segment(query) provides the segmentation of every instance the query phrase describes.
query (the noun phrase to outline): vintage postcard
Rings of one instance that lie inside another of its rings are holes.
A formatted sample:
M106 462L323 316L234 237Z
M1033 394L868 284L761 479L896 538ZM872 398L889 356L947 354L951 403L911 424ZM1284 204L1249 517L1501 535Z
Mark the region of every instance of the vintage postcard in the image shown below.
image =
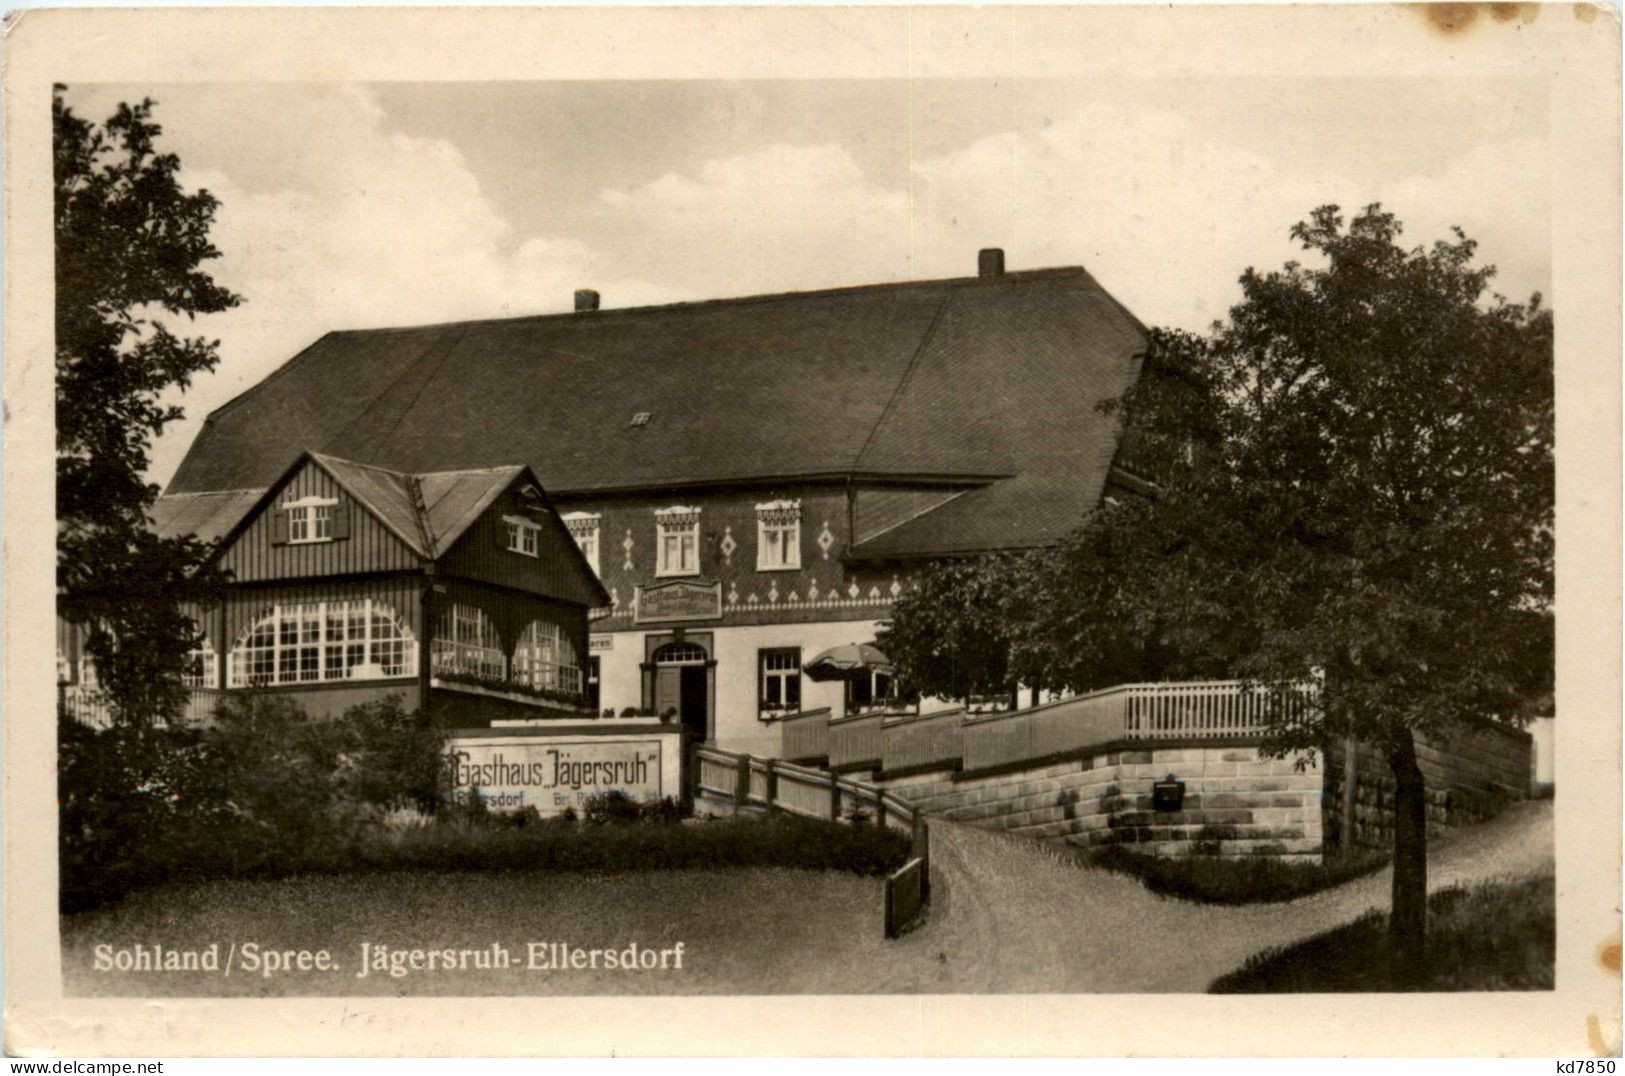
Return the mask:
M1620 1050L1620 87L1618 11L1588 4L23 11L6 21L5 627L6 1050L16 1055L439 1054L1183 1055L1358 1054L1613 1056Z

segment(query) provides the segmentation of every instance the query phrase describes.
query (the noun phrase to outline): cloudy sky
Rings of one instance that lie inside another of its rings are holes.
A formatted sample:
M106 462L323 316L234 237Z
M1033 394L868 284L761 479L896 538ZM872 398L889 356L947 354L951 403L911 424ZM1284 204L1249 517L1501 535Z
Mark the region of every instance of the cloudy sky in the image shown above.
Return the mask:
M102 119L119 100L153 97L165 147L181 155L187 183L218 195L216 278L246 297L243 307L199 324L222 341L220 366L181 398L189 414L157 444L151 479L166 482L206 413L251 386L327 330L564 311L575 287L597 287L609 307L972 273L978 247L1004 246L1010 269L1083 264L1147 323L1201 329L1227 310L1245 266L1273 267L1296 255L1286 231L1315 205L1382 202L1404 221L1412 242L1432 241L1459 223L1500 270L1497 289L1516 299L1550 287L1546 98L1541 84L1429 80L1252 78L1223 80L979 81L572 82L70 86L68 102L84 116Z

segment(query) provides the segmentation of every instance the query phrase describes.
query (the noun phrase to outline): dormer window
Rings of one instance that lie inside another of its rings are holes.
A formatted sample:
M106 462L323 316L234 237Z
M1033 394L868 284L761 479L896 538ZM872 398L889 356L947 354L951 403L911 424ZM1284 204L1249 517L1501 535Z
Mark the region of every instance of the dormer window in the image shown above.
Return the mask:
M777 500L756 505L758 521L758 557L757 570L766 571L798 569L801 565L800 545L800 501Z
M335 523L338 505L336 499L308 496L297 500L284 502L282 507L286 513L287 527L287 541L291 544L304 544L330 541L337 537Z
M600 516L594 513L572 512L561 517L572 537L595 574L600 574L599 551L599 532Z
M540 525L521 517L503 516L506 538L506 549L532 557L538 557Z
M657 576L691 576L699 574L699 523L700 509L696 507L675 506L655 511L657 527Z

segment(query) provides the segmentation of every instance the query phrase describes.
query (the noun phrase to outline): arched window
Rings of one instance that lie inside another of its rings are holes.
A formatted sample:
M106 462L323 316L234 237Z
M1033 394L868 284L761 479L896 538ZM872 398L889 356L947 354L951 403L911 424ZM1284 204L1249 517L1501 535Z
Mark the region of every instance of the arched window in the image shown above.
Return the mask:
M279 605L242 632L230 654L228 680L230 686L389 678L414 675L417 667L417 645L412 633L388 604L368 599Z
M439 620L433 644L433 667L434 672L468 675L495 681L506 681L506 660L499 634L489 616L477 607L455 603L445 610Z
M205 636L201 641L201 645L188 652L182 674L182 683L189 688L218 688L218 666L215 652L209 639Z
M559 690L575 693L581 692L581 672L576 650L570 637L561 631L558 625L538 620L530 623L520 637L513 656L513 680L533 688Z

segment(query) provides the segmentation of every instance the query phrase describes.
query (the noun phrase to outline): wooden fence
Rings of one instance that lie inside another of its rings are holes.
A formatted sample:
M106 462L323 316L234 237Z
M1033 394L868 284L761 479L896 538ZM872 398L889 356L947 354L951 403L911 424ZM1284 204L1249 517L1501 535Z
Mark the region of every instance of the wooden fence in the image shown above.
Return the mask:
M961 708L914 715L892 716L883 721L881 731L881 767L884 772L915 771L926 768L958 765L962 762L964 712Z
M912 844L912 859L886 879L884 923L886 937L895 937L929 905L929 829L923 813L892 792L829 772L781 761L730 752L704 744L694 744L689 757L692 792L729 800L736 809L757 808L852 824L873 824L909 834Z
M832 718L828 723L828 767L835 770L852 769L874 769L879 767L881 758L881 732L884 715L879 711Z
M1123 740L1224 740L1260 738L1273 718L1285 723L1310 719L1318 697L1313 683L1268 687L1237 680L1126 684L1025 709L978 715L958 708L915 715L865 714L831 719L828 709L793 715L783 721L785 757L827 764L832 769L876 768L885 773L936 767L974 770L1015 764Z
M784 718L781 725L781 756L793 760L823 760L829 757L829 743L828 730L831 708L822 708L799 712Z

